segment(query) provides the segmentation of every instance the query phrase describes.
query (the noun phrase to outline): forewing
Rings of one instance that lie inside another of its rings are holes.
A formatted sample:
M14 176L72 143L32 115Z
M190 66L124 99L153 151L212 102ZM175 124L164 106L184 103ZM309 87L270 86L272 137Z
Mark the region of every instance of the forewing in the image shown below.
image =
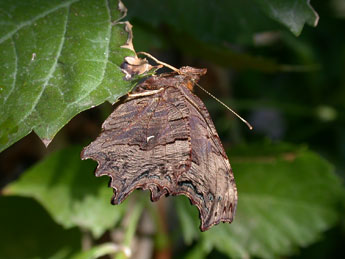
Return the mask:
M188 111L184 102L178 100L182 98L182 93L175 88L170 87L161 92L150 96L136 98L121 105L108 117L102 126L103 130L99 137L83 150L81 157L85 159L92 158L98 162L96 176L107 175L111 177L111 185L114 189L113 204L119 204L135 189L151 189L151 200L158 200L162 194L174 195L178 188L176 184L178 176L190 167L190 131L188 125Z

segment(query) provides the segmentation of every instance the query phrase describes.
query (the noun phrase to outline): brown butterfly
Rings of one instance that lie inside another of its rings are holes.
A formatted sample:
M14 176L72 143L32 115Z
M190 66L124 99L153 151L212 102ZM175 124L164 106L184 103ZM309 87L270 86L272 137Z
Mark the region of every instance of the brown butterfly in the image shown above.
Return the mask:
M85 159L92 158L98 162L96 176L108 175L111 179L110 187L114 188L112 204L119 204L135 189L149 189L151 193L151 200L156 201L163 195L186 195L195 206L199 209L201 221L200 230L204 231L221 222L232 222L237 204L237 191L231 167L228 159L206 107L200 99L191 92L195 82L206 73L206 69L198 69L190 67L181 67L178 73L174 72L150 77L140 84L124 103L118 106L102 125L102 132L99 137L82 151L81 158Z

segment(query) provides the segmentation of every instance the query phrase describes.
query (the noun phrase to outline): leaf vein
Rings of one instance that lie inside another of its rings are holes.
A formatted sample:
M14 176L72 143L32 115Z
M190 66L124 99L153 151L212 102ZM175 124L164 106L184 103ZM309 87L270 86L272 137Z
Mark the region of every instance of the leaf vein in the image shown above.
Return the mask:
M49 82L49 81L52 77L54 72L55 72L59 57L60 57L63 47L66 37L67 26L68 22L68 18L70 10L70 6L67 6L66 18L64 22L64 26L61 40L56 56L55 60L47 76L44 81L45 81L40 92L35 100L32 105L31 109L26 114L19 122L18 125L21 123L32 113L39 101Z
M11 31L6 34L2 37L0 39L0 44L10 38L21 29L26 26L29 26L39 19L44 17L60 9L68 7L72 4L81 0L72 0L67 2L66 2L56 6L53 8L49 9L44 12L43 12L38 15L27 21L25 21L19 24Z
M16 47L15 42L13 39L13 37L11 37L11 41L13 46L13 50L15 59L14 61L15 65L13 76L13 83L11 84L11 88L7 95L4 98L4 105L5 105L8 99L8 98L11 94L15 88L16 80L18 69L18 56Z
M79 102L86 97L89 96L90 93L99 87L102 83L104 79L107 68L108 61L109 57L109 49L111 33L112 24L111 21L111 14L109 5L108 0L105 0L105 6L107 10L109 19L108 20L108 29L107 36L108 40L105 51L105 56L104 69L103 69L100 82L96 86L92 88L83 95L82 95L74 101L67 104L66 109L67 111L69 107ZM60 117L61 117L65 114L63 112Z

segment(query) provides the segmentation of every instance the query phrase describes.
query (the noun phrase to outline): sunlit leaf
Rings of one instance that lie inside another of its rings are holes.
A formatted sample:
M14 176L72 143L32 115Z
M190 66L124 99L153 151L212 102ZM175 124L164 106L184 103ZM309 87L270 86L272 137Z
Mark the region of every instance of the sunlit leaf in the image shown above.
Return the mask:
M52 0L48 1L42 0L1 0L0 5L0 58L0 151L9 146L33 130L47 145L58 131L72 118L81 111L100 104L107 100L112 103L130 90L133 86L133 82L123 80L124 75L121 71L120 66L125 56L130 56L134 55L131 50L119 47L125 44L128 36L123 24L115 23L123 15L118 9L118 0Z

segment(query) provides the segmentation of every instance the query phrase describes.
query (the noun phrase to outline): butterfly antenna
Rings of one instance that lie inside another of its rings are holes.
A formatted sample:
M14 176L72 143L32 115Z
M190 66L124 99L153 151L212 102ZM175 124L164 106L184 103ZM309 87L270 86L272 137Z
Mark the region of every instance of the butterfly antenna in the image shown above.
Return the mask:
M139 52L136 54L140 55L141 54L146 56L150 58L156 62L156 63L164 66L169 68L174 71L178 73L180 73L180 70L166 63L159 60L150 54L145 52Z
M243 122L247 125L250 130L254 129L253 128L252 125L238 114L233 110L229 107L223 102L216 97L205 89L200 85L199 84L195 82L196 85L202 90L217 101L222 105L236 116Z
M250 130L254 129L253 128L250 123L249 123L233 110L229 107L223 102L216 97L205 89L200 85L198 83L194 82L198 87L213 98L221 104L227 109L240 119L243 122L247 125ZM180 73L180 70L166 63L159 60L150 54L146 52L139 52L136 54L140 55L144 55L150 58L156 62L156 63L164 66L169 68L174 71L178 73Z

